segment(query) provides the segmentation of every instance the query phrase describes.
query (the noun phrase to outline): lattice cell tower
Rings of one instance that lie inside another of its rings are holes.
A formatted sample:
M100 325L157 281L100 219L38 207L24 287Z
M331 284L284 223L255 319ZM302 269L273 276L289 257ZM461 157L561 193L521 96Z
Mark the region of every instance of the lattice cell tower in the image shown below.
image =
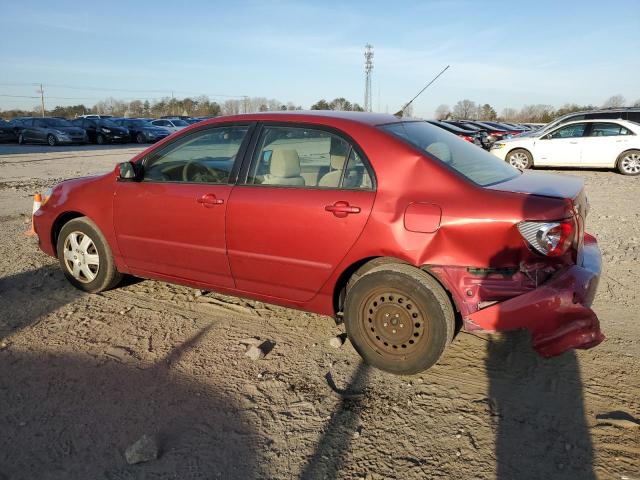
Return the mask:
M366 44L365 47L364 58L365 56L365 87L364 110L367 111L372 111L372 96L371 79L373 67L373 56L374 58L373 46L370 44Z

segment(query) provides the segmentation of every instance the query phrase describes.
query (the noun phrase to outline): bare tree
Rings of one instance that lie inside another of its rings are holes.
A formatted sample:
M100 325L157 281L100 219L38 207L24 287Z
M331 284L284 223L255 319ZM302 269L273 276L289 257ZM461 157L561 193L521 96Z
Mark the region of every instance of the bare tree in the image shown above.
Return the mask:
M622 95L618 94L614 95L609 98L603 103L602 108L613 108L622 107L624 106L626 102L625 98Z
M454 107L452 113L454 118L459 119L469 119L477 114L477 108L476 103L472 101L467 99L463 99L465 100L458 101Z
M500 118L505 121L517 121L518 112L516 109L509 107L503 109L502 114Z
M452 114L449 105L443 104L441 104L436 108L435 113L435 118L438 120L445 120L451 117Z

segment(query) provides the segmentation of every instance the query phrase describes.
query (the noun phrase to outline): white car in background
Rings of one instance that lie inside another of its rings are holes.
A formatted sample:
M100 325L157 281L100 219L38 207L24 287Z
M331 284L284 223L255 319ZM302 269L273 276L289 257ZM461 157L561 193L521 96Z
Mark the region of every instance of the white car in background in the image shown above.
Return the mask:
M153 125L167 130L171 133L174 133L185 128L190 125L186 121L179 119L157 119L159 120L154 120L149 123L153 124Z
M543 133L534 132L528 135L495 142L489 151L499 158L522 170L536 166L577 167L586 168L614 168L624 175L640 175L640 124L623 120L600 120L596 119L570 122Z

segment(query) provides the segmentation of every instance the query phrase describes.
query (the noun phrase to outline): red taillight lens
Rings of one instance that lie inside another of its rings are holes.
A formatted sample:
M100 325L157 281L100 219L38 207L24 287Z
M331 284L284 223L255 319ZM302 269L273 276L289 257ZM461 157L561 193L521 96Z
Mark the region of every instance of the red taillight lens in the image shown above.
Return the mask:
M466 135L459 135L459 137L466 141L473 143L474 141L475 140L471 137Z
M526 221L518 224L518 229L530 245L537 251L547 256L554 257L563 255L569 248L573 242L576 229L574 219L557 222L536 222Z

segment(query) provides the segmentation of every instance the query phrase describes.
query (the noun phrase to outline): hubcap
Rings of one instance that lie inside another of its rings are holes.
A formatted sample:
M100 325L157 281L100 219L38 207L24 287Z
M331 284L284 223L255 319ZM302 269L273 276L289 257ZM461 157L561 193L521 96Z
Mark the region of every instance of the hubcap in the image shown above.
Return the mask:
M636 153L631 153L624 156L621 162L621 167L624 172L634 174L640 173L640 154Z
M74 231L67 236L64 243L64 263L67 269L75 279L83 283L89 283L95 279L99 270L99 257L98 252L92 239L87 235L78 231Z
M526 154L522 152L515 152L509 156L509 163L513 166L521 170L526 169L528 164L528 158Z
M365 337L370 346L379 352L387 355L396 356L400 358L408 356L416 352L426 340L426 331L425 327L426 317L411 297L395 289L386 288L375 290L363 303L363 308L361 312L362 326L365 333Z

